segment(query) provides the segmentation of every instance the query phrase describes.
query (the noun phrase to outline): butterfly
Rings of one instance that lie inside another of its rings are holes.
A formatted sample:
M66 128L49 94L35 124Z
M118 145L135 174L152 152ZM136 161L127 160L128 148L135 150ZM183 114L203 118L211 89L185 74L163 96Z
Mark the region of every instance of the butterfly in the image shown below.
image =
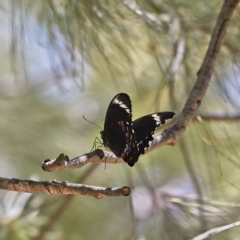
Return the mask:
M103 141L103 145L111 150L117 157L121 157L128 165L132 167L137 162L140 155L145 153L145 149L149 148L149 142L153 140L153 135L156 128L165 123L165 120L170 119L176 114L172 112L159 112L147 115L132 121L132 109L130 97L124 93L119 93L111 101L107 110L104 126L104 130L100 132Z

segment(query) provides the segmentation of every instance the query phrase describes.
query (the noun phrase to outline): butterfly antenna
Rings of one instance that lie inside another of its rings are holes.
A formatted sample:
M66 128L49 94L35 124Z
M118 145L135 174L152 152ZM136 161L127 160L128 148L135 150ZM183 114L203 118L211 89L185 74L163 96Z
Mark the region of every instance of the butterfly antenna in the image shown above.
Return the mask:
M84 117L84 116L83 114L83 119L92 124L100 128L101 130L102 128L100 126L90 121Z

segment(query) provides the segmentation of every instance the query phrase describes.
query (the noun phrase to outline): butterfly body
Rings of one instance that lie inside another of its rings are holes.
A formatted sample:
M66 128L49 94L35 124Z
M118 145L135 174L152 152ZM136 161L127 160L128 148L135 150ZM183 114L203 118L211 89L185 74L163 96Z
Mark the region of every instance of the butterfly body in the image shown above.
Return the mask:
M140 155L144 153L145 149L149 147L149 142L153 140L152 136L155 130L160 124L164 124L166 119L170 119L174 116L174 112L160 112L147 115L132 121L132 109L130 97L124 93L118 93L112 100L109 105L106 115L104 127L104 130L100 132L103 142L104 146L108 148L118 157L120 157L132 167L137 162Z

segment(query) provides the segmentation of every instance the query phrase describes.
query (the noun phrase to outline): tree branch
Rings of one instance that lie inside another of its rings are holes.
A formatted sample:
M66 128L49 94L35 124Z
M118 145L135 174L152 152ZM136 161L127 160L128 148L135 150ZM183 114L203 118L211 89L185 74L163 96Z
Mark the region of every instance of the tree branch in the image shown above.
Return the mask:
M175 145L180 139L195 116L200 105L204 97L210 82L216 63L221 48L233 13L239 2L239 0L225 0L225 1L222 7L211 37L210 43L202 64L197 74L197 79L195 84L192 89L183 109L172 126L164 130L161 134L154 138L145 151L145 154L164 145ZM121 163L125 162L121 158L117 158L113 153L101 150L88 153L70 160L67 156L61 155L54 160L45 160L42 165L43 170L48 171L54 171L78 168L83 166L90 162L101 163Z
M117 187L113 188L107 187L99 187L81 184L76 184L65 182L56 181L56 180L40 182L30 180L10 179L4 178L0 178L0 189L22 192L33 193L38 193L57 194L70 195L68 194L75 195L85 195L94 197L100 199L106 196L128 196L131 192L130 188L126 186L122 187Z

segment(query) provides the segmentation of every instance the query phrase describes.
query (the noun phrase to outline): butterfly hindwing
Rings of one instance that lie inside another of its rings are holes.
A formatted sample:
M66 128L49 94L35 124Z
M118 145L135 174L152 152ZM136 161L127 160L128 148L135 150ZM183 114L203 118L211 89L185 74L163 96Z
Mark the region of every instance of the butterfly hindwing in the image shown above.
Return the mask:
M160 125L165 123L165 120L170 119L174 116L174 113L172 112L157 112L159 113L155 113L144 116L133 121L133 128L137 137L137 141L139 142L142 141L151 134L155 133L154 132Z
M151 114L150 114L143 117L139 118L134 121L133 122L133 126L137 139L138 146L139 152L140 154L144 154L145 149L149 147L149 142L153 140L153 136L154 132L160 125L165 123L165 120L170 119L174 116L174 112L159 112Z
M131 166L131 167L134 166L135 162L137 162L140 155L138 148L136 136L133 128L132 127L132 123L130 124L126 123L122 123L123 125L123 132L125 133L126 141L125 147L123 153L121 154L121 158Z

